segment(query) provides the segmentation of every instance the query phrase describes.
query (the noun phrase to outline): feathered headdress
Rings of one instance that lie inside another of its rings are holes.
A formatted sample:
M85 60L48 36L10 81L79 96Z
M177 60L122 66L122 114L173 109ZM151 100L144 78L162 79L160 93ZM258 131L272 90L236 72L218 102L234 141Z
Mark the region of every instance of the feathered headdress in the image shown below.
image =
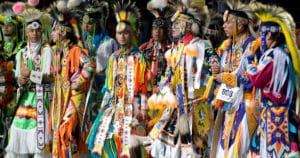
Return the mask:
M163 28L167 28L168 26L168 21L167 19L177 10L174 8L174 4L172 4L166 0L150 0L147 5L147 9L154 15L156 19L153 22L152 26L157 27Z
M300 58L299 51L295 42L296 41L295 34L294 35L296 25L291 15L286 11L282 8L278 6L263 5L263 4L256 2L253 5L254 11L256 15L260 20L263 23L275 23L279 26L268 25L265 25L259 28L263 32L280 32L284 35L287 46L293 62L293 66L297 74L300 74Z
M128 1L130 2L127 3L123 1L125 0L121 0L117 2L116 3L114 6L115 16L118 23L117 27L117 31L121 31L124 26L121 26L125 24L123 23L127 23L130 25L131 29L133 32L137 32L140 26L140 22L139 21L141 16L138 8L136 7L135 2L131 2L131 0Z
M25 8L23 12L19 14L22 18L22 22L26 24L25 28L27 29L32 28L30 29L35 29L39 28L43 29L43 41L49 41L50 39L50 34L52 21L53 19L49 13L40 11L39 9L28 7L29 8ZM23 32L23 36L25 37L25 32Z
M229 14L231 14L238 17L238 22L245 24L248 24L250 22L254 22L256 21L256 17L254 13L253 12L252 8L250 6L243 3L238 0L227 0L226 2L229 10Z
M53 18L52 18L50 14L46 12L42 12L38 9L34 8L26 8L20 15L25 23L26 23L27 27L34 27L32 28L40 27L47 28L51 26Z
M237 24L240 24L247 25L249 30L252 35L256 36L256 32L254 30L254 26L256 26L258 21L258 20L253 11L252 5L252 1L250 5L242 3L238 0L228 0L226 1L228 8L228 13L227 17L224 17L224 21L228 21L233 22Z
M11 2L4 2L0 4L0 23L5 23L3 24L12 23L16 25L20 24L19 23L19 20L17 16L13 10L12 7L13 7L13 3Z
M204 35L204 34L206 31L210 20L209 15L208 7L205 4L205 0L181 0L178 4L177 11L172 17L172 19L171 19L173 22L177 20L182 20L187 22L192 23L192 32L196 35Z
M50 5L49 11L52 15L52 17L54 17L53 25L51 26L55 27L56 24L59 23L61 24L62 28L63 29L67 32L73 32L75 36L77 39L77 44L81 45L81 36L77 21L78 16L77 15L76 9L72 8L68 9L66 8L62 9L58 3L62 3L59 1L56 3L55 1L54 3Z
M132 43L135 47L137 44L137 36L139 32L140 22L140 20L139 22L141 16L138 8L136 7L135 2L131 2L131 0L129 0L127 3L123 1L125 0L121 0L117 2L116 3L114 6L114 10L116 19L118 24L117 25L116 30L117 32L121 32L125 30L127 25L129 25L132 32L135 33L135 37L133 37L132 42Z
M106 24L109 14L109 6L108 2L104 1L96 0L91 0L84 4L84 7L83 12L84 10L83 16L83 22L86 23L95 23L99 24L100 27L102 31L105 31L106 29Z

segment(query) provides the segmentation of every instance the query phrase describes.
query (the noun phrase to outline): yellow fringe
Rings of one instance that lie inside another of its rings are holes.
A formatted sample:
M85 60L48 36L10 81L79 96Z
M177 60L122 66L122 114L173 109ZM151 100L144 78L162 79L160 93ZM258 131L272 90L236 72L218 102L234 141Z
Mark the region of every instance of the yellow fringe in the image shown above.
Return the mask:
M209 95L212 89L213 81L214 83L214 78L211 76L210 76L205 90L201 99L203 100L207 100L209 97Z

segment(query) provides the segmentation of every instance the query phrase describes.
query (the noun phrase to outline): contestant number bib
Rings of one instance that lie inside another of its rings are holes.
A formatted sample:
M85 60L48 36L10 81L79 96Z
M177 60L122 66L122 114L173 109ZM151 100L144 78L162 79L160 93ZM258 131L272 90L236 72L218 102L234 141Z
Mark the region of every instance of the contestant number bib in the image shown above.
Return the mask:
M227 84L222 83L219 90L217 94L217 97L216 98L223 101L233 103L237 96L239 89L239 87L232 87L225 85Z

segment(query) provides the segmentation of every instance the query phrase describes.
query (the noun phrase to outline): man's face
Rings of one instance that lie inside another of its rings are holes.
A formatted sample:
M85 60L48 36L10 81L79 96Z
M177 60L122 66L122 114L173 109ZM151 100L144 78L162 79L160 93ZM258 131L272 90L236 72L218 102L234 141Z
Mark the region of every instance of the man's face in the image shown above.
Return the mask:
M51 35L53 42L57 42L58 40L62 40L62 29L60 24L58 22L53 29L51 33Z
M152 37L154 41L161 41L165 38L164 35L164 29L162 28L157 27L153 27L152 32Z
M233 35L234 27L235 23L233 21L235 20L231 18L235 18L234 16L230 16L229 13L229 12L227 9L224 13L223 18L224 23L223 24L223 28L225 33L227 37L232 37Z
M35 43L41 41L42 37L42 29L40 28L35 29L29 28L27 31L27 35L30 42Z
M132 36L132 33L129 31L125 31L127 30L121 32L117 32L116 34L116 38L118 42L121 46L125 46L128 45L126 46L130 45L131 40Z
M13 36L15 33L15 27L13 23L8 23L6 24L5 24L3 28L3 32L4 36Z
M92 23L84 23L84 31L85 31L91 34L94 32L94 24Z
M185 22L181 20L175 20L177 21L173 22L172 27L172 34L173 38L179 38L182 33L184 33L185 25L186 27L186 22Z

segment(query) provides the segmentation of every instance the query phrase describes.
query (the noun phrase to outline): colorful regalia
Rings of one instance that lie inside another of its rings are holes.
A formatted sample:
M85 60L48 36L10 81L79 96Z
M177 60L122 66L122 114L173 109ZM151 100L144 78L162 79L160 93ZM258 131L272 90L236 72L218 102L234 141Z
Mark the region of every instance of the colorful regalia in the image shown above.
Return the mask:
M261 21L259 31L261 34L261 42L262 56L260 59L258 64L253 64L253 55L248 55L248 60L247 75L253 85L261 90L259 125L252 139L250 151L248 157L272 157L276 158L291 157L299 157L299 141L298 137L299 131L299 119L296 113L296 96L300 94L296 90L296 82L299 81L299 65L300 56L296 45L294 33L292 33L295 28L295 24L291 15L282 8L277 6L272 6L264 5L260 3L256 3L254 9L255 12Z
M173 24L172 28L173 36L178 35L181 37L174 37L179 39L178 44L174 47L168 50L165 54L167 65L166 75L161 84L161 91L154 104L160 107L165 106L160 118L155 124L149 135L153 142L151 146L151 155L154 157L183 157L205 155L207 147L206 139L210 125L209 123L210 111L207 105L200 102L200 98L207 84L208 70L208 59L215 60L209 57L212 49L211 44L208 40L202 39L197 36L202 36L206 29L208 24L208 10L204 2L194 1L186 1L179 5L177 12L172 17ZM152 101L150 97L148 101L150 107Z
M41 31L42 27L39 19L45 14L37 10L32 8L28 8L22 14L23 18L26 19L27 24L26 26L28 39L27 46L19 51L16 56L16 68L15 75L18 80L20 88L20 96L17 101L17 109L11 127L9 142L6 148L7 153L6 157L17 157L21 155L34 154L38 157L50 156L45 153L50 142L51 134L47 131L48 117L48 109L50 102L49 98L51 90L51 80L47 80L48 76L50 76L50 70L52 58L52 51L50 46L46 44L42 44L41 37L42 32ZM29 80L24 84L20 83L20 79L25 75L29 75L25 77ZM36 38L33 43L32 30L36 32ZM30 74L24 74L25 70L30 71Z
M216 89L215 98L213 102L214 105L219 108L215 123L211 157L223 157L227 158L234 157L242 157L246 155L249 149L250 137L256 125L256 121L253 113L254 91L250 82L245 73L246 70L245 53L249 46L250 45L255 45L254 38L250 33L251 26L248 24L253 21L253 15L249 7L236 1L227 1L229 8L224 14L224 23L223 27L231 28L233 30L231 37L224 41L218 49L218 53L221 58L220 65L220 71L217 75L221 76L221 85ZM249 120L247 119L252 119L251 126L248 124ZM244 25L242 30L237 29ZM249 116L248 113L252 113Z
M52 38L56 44L53 47L54 54L53 63L54 84L52 104L51 105L49 130L53 131L52 155L55 157L64 157L62 158L77 156L87 153L87 147L84 142L88 134L86 130L83 130L84 125L87 125L86 129L89 130L89 124L85 124L84 120L85 106L86 95L89 88L91 76L94 68L94 64L88 54L87 50L77 46L78 38L73 35L77 31L77 27L76 19L71 17L71 12L66 12L62 13L56 10L55 6L52 6L52 10L55 17L57 18L54 23L52 33Z
M166 52L167 47L166 43L162 43L158 41L154 41L153 39L149 39L151 40L143 44L139 47L140 51L142 51L146 59L146 60L149 64L151 74L151 78L153 78L153 83L150 84L148 90L152 95L152 92L153 88L158 86L159 80L160 82L162 75L163 77L166 69L167 64L164 55L165 50Z
M56 48L54 47L53 49L55 53L54 60L54 64L60 63L60 65L54 65L55 80L54 87L53 100L51 110L51 119L53 131L54 136L56 140L53 143L53 150L52 154L56 156L62 155L60 156L64 157L86 152L86 147L84 146L84 142L86 138L85 131L81 130L83 126L84 121L83 114L84 114L86 94L89 87L89 80L91 76L92 69L90 59L86 50L84 50L77 46L69 46L67 42L66 42L63 49ZM79 89L71 89L71 83L75 83L79 84Z
M139 47L140 51L142 51L149 65L148 66L150 70L153 81L154 82L149 85L148 85L147 89L151 96L152 90L158 87L158 84L161 79L161 77L163 77L166 70L167 64L166 60L164 56L165 52L168 48L169 44L168 34L168 30L170 27L170 23L169 25L168 19L175 11L175 9L164 0L151 0L153 1L149 1L147 5L147 9L155 16L155 18L152 24L152 31L151 33L152 37L149 41L144 43L140 46Z
M118 49L118 45L116 41L105 33L106 31L106 21L108 17L109 13L109 9L108 2L101 1L92 1L94 2L86 6L86 9L83 9L84 13L83 20L82 18L84 24L85 30L83 34L84 46L88 51L90 56L96 64L96 73L93 78L92 85L90 90L90 94L87 99L88 99L86 105L89 107L86 107L90 118L91 119L87 121L93 122L97 115L99 110L99 105L101 105L102 100L103 96L102 89L104 85L105 79L105 69L110 55ZM92 27L92 30L89 29L85 27Z
M15 56L20 49L24 46L24 42L21 39L20 33L21 26L20 19L16 16L12 10L12 3L5 2L1 4L0 9L0 24L2 27L3 34L2 38L3 42L3 45L0 45L0 70L1 77L0 86L0 136L1 134L0 143L0 158L2 153L4 155L4 148L8 141L8 137L9 129L12 118L14 114L15 107L16 89L17 91L16 83L17 85L14 75Z
M136 48L136 42L137 43L135 34L138 28L138 18L140 17L138 9L135 7L135 3L130 2L127 4L123 2L118 2L115 6L115 14L118 22L117 29L117 34L130 33L133 35L127 44L121 45L120 49L111 55L108 61L106 72L106 77L104 89L105 94L97 117L94 122L87 141L89 149L92 153L92 157L104 157L115 158L124 156L127 157L144 157L147 155L145 149L140 146L144 143L139 138L142 136L146 136L147 119L145 113L146 107L145 102L146 84L147 80L146 61L142 53ZM129 30L124 31L127 27Z

